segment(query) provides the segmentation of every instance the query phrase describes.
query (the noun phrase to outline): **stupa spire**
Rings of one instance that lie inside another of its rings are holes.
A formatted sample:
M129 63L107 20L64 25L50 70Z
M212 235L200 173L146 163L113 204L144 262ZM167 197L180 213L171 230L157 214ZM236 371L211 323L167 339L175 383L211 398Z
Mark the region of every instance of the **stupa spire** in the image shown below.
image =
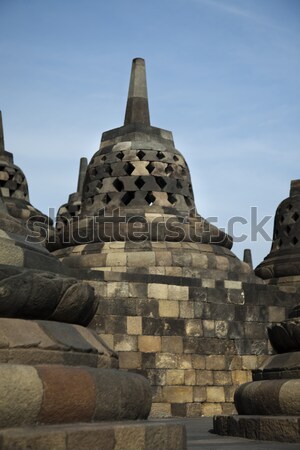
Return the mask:
M80 165L78 178L77 191L78 193L82 194L82 192L84 180L86 173L88 161L87 158L83 157L80 160Z
M146 125L150 125L150 119L148 101L147 87L146 76L145 63L144 59L140 58L135 58L132 63L131 75L130 80L127 103L125 116L124 125L130 125L128 124L138 123Z

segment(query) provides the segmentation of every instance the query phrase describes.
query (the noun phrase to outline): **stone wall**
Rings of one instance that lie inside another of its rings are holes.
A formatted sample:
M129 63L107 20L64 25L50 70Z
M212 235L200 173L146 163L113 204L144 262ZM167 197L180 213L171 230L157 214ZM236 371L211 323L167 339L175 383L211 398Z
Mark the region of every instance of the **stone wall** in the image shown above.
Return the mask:
M295 287L283 287L244 283L232 280L216 281L211 279L187 278L168 276L93 271L86 276L94 287L99 300L98 312L90 326L119 354L120 368L143 374L150 380L153 392L152 416L192 416L234 413L233 397L236 386L251 380L251 370L259 366L272 351L268 343L266 325L284 320L291 309L297 302L297 292Z

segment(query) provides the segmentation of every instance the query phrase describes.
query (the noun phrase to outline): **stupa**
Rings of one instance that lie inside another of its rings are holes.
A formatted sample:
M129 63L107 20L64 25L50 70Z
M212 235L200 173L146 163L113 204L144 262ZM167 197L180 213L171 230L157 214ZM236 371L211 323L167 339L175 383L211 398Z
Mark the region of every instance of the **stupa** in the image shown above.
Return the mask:
M189 168L182 154L174 147L172 132L151 126L150 120L144 59L138 58L133 60L125 115L124 126L103 133L100 148L92 158L87 168L82 191L81 211L74 217L58 221L58 228L62 249L56 253L69 267L101 269L112 267L112 271L153 273L155 268L167 268L172 272L171 268L185 266L186 272L198 276L209 268L211 273L216 272L215 278L241 280L256 280L253 272L249 266L241 261L231 252L232 240L230 236L209 223L196 212ZM119 254L122 247L122 256L110 262L112 250ZM185 260L183 264L179 263L180 258ZM169 251L167 257L165 253L167 246Z
M271 250L264 260L255 270L256 274L270 283L295 285L300 283L300 179L291 181L290 192L290 196L281 202L276 211L274 225L273 241Z
M12 165L12 155L7 156L2 146L3 159L8 162L1 173L11 174L13 184L8 184L2 189L10 189L9 196L0 196L0 343L0 442L3 449L23 449L44 450L61 449L67 450L125 449L130 450L137 444L139 449L156 448L158 438L163 449L185 450L185 435L183 426L168 424L152 424L145 421L149 413L151 405L151 390L148 381L139 374L125 373L118 370L118 357L96 333L87 327L96 312L98 301L91 286L66 269L58 259L47 251L40 241L28 241L32 230L27 227L26 218L30 221L32 211L36 211L29 203L25 178L17 182L21 170ZM24 198L15 197L16 192L24 192ZM22 215L23 210L30 211L29 217Z

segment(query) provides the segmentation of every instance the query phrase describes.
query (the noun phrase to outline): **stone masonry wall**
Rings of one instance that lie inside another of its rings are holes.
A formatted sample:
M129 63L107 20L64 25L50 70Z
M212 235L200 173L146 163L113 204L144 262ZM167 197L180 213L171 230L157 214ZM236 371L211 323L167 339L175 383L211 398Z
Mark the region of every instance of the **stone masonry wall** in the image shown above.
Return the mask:
M98 272L96 282L95 275L89 276L99 298L99 306L98 311L91 325L108 344L119 353L120 368L140 373L147 377L152 385L153 395L152 417L209 415L234 412L233 399L234 391L238 385L251 380L251 370L258 367L272 351L268 342L266 328L268 324L284 320L290 310L297 302L296 288L249 284L236 281L216 281L209 279L199 279L137 274Z

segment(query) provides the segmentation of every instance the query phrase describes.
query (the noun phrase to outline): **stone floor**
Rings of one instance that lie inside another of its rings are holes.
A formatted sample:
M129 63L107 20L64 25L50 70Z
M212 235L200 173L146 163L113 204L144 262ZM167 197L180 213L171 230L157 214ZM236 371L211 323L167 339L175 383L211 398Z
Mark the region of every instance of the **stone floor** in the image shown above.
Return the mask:
M258 441L235 437L221 436L211 433L213 422L212 418L208 417L203 418L191 419L166 419L170 421L178 421L186 426L187 434L187 450L224 450L228 449L233 450L240 450L244 448L248 450L295 450L300 448L299 443L290 443L267 441Z

